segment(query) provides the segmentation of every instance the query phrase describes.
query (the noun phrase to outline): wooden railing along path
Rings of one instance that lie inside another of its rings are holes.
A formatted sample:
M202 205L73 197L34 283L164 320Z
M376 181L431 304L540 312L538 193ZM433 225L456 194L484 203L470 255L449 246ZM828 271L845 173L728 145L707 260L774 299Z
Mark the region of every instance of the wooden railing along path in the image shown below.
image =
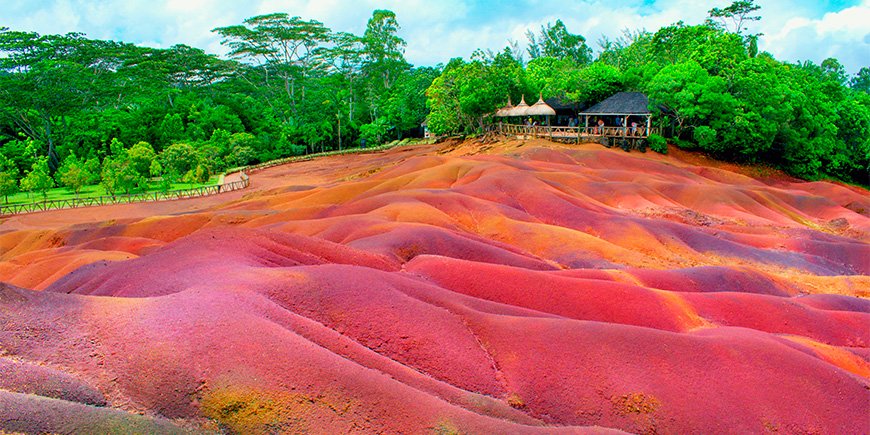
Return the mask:
M164 201L186 199L201 197L243 189L249 186L250 182L249 177L241 172L241 180L218 185L162 192L148 192L67 199L42 201L30 203L0 205L0 216L55 210L131 203Z
M514 124L500 123L493 125L492 129L499 133L510 136L537 137L560 139L573 139L578 143L584 140L597 141L602 138L639 139L646 139L650 133L657 134L657 129L653 128L648 132L646 126L639 126L632 132L630 127L593 127L545 126L541 125L533 126Z
M385 150L407 143L396 141L379 147L365 148L355 148L283 158L257 164L231 169L230 173L240 173L241 180L217 185L163 192L147 192L117 195L109 195L94 197L42 201L30 203L0 205L0 216L6 216L44 211L132 203L166 201L203 197L247 188L251 184L248 174L268 168L294 162L305 161L324 156L376 152Z

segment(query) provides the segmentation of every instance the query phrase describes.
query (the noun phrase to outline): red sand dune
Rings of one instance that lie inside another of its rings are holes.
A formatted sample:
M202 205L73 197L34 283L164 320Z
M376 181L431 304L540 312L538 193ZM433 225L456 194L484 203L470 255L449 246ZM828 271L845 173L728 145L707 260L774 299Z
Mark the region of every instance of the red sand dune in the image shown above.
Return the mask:
M539 141L484 144L468 142L401 148L378 154L332 157L278 167L254 174L249 190L194 200L60 211L10 217L0 222L0 431L106 433L110 432L521 433L870 433L870 195L862 189L822 182L804 183L784 177L759 179L740 167L704 162L692 155L629 154L592 145L562 146Z

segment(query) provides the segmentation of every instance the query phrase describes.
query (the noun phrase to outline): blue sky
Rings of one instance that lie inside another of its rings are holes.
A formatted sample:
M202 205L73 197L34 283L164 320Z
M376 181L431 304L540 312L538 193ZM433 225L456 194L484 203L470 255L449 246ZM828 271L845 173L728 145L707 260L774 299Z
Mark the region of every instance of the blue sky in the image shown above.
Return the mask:
M680 20L693 24L702 22L711 8L727 6L731 1L662 0L381 0L22 0L1 0L0 26L47 33L85 32L90 38L111 39L164 48L181 42L219 55L225 52L211 28L240 23L244 18L264 13L281 12L321 21L334 30L362 33L373 9L395 10L402 29L400 34L408 42L406 57L414 65L432 65L459 56L467 58L475 48L501 49L509 39L525 43L525 31L562 18L571 33L582 33L595 51L602 36L618 37L624 28L654 30ZM750 31L764 33L759 48L787 61L810 60L817 63L828 57L838 57L851 74L870 62L870 0L797 0L791 1L757 0L763 20L751 26Z

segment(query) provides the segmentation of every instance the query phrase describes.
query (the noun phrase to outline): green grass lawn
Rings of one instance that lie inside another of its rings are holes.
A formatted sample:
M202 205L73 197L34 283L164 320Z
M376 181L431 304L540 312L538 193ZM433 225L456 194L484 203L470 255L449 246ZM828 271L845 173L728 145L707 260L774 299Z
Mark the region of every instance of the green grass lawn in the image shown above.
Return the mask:
M4 204L23 204L43 201L44 197L40 192L20 192L9 196L7 202L0 196L0 200ZM76 196L73 191L67 188L59 187L47 190L47 200L55 200L74 199ZM170 190L181 190L214 185L218 185L220 178L219 174L211 177L207 183L173 183ZM96 197L109 195L101 185L92 185L83 187L78 196L80 198ZM160 180L150 180L147 192L160 191ZM116 194L123 194L123 192L116 192Z

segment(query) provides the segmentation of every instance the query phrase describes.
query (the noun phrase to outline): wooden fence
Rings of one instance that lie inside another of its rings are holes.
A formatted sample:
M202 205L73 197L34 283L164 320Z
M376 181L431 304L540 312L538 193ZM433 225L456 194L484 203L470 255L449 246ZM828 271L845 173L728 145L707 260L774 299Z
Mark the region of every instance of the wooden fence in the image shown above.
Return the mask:
M243 189L249 186L251 179L242 171L241 180L218 185L179 190L173 190L165 192L148 192L118 195L43 201L31 203L19 204L0 205L0 216L4 216L53 210L109 205L164 201L196 198Z
M657 134L657 129L653 128L649 132L645 126L639 126L632 132L631 127L592 127L544 126L540 125L534 126L502 123L492 125L492 130L508 136L537 137L556 139L573 139L578 142L585 140L596 142L603 138L646 139L650 133Z
M396 141L379 147L365 148L356 148L283 158L248 166L233 169L229 172L240 172L242 180L219 185L164 192L148 192L119 195L44 201L21 204L0 205L0 216L6 216L44 211L130 203L166 201L202 197L247 188L250 183L248 174L268 168L294 162L305 161L324 156L379 152L405 143Z

